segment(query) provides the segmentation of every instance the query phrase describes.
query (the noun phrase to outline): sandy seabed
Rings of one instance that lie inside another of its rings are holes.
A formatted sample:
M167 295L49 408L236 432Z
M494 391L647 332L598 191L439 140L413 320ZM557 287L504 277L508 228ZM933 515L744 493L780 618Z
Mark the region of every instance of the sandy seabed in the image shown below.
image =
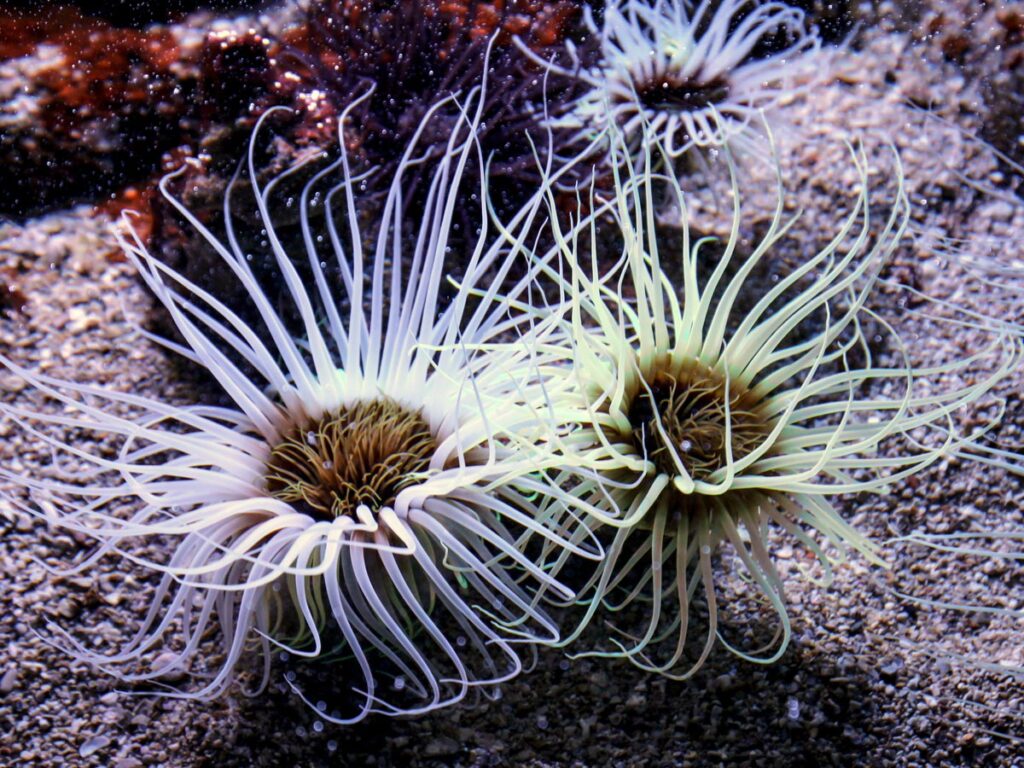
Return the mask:
M891 572L874 570L858 557L840 569L831 588L819 589L800 578L784 544L778 549L794 626L793 642L779 663L766 667L745 663L718 647L701 672L684 684L666 681L621 662L567 659L557 651L541 652L535 669L502 687L499 701L452 708L421 719L372 718L352 728L321 728L313 712L278 687L253 700L236 692L212 703L194 703L119 692L113 681L48 646L36 632L48 619L88 632L99 644L127 637L149 596L149 578L126 563L108 559L86 576L55 578L42 565L70 562L87 544L5 506L0 511L0 764L7 766L455 766L868 765L873 766L1024 765L1024 686L1010 671L1024 665L1024 620L935 610L896 599L894 589L932 598L987 596L994 604L1017 609L1024 584L1012 563L937 556L911 547L890 547ZM854 178L844 141L864 141L883 208L894 178L889 143L899 149L914 210L912 230L890 269L893 280L913 280L925 293L999 319L1024 320L1024 203L998 183L1006 170L986 146L970 137L984 126L978 84L941 56L936 43L883 23L862 28L853 50L835 56L836 78L783 107L780 141L791 208L805 211L786 246L795 254L827 242L836 225L833 204L849 197ZM16 363L55 376L187 404L196 397L165 351L136 334L152 301L118 253L105 216L86 206L0 227L0 261L20 272L19 289L30 299L24 311L0 319L0 349ZM947 461L881 498L841 500L842 515L879 540L913 529L934 531L1024 528L1024 486L1020 478L980 464ZM896 315L901 333L917 337L914 353L923 362L940 360L944 349L971 350L978 342L976 331L928 324L910 312ZM10 423L1 423L0 464L16 473L33 473L51 459L43 444ZM53 408L15 376L0 372L0 395L23 405ZM748 223L772 210L771 180L766 176L744 193ZM1012 396L1006 418L1010 435L1023 426L1022 373L1001 392ZM947 237L962 239L980 267L946 255L941 245ZM714 231L714 201L708 198L693 213ZM994 664L996 672L957 659ZM927 114L908 103L931 104Z

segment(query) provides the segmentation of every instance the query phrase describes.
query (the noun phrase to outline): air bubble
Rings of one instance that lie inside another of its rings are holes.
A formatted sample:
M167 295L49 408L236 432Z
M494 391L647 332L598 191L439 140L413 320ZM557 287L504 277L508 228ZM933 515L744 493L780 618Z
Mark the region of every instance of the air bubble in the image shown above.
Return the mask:
M404 689L406 683L404 677L400 676L395 679L393 684L395 689L400 691Z
M314 732L318 733L322 733L324 729L324 725L322 721L317 720L313 724L313 728Z

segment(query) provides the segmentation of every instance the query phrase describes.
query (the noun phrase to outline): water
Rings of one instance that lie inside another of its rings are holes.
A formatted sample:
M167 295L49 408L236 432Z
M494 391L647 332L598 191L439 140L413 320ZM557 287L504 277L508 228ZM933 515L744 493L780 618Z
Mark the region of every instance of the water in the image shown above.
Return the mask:
M10 648L0 707L19 727L19 744L0 763L61 764L68 746L93 764L219 762L316 764L339 751L354 763L704 764L762 762L994 764L1020 752L1016 618L1022 430L1021 109L1024 18L1014 4L867 2L716 3L691 11L697 43L719 34L718 47L686 47L686 17L671 0L637 14L574 2L87 2L55 6L0 0L0 353L4 361L0 561L7 583L0 646ZM356 518L271 493L265 459L286 433L330 441L324 420L355 399L393 399L394 422L309 471ZM209 701L110 697L109 691L194 693L224 672ZM621 454L628 458L579 509L562 503ZM172 679L146 679L152 656L187 650ZM124 655L68 666L64 630L88 653ZM684 330L683 312L706 290L708 322ZM108 555L63 578L43 567L80 564L98 543ZM564 460L552 449L578 451L589 434L597 464ZM621 538L618 527L642 498L653 504ZM645 386L663 392L641 417L635 399ZM831 295L811 289L864 267ZM249 700L239 693L259 685L268 654L268 688ZM750 329L790 312L793 327ZM137 685L113 681L107 671L144 675ZM558 440L535 438L564 417ZM515 300L489 310L487 291ZM715 385L675 398L693 380ZM167 562L176 569L155 597Z

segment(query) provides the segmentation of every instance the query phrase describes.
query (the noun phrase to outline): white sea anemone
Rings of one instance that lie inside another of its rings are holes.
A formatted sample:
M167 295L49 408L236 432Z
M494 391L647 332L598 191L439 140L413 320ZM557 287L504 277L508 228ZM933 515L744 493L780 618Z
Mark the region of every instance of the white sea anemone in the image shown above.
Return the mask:
M479 113L458 126L440 160L422 213L403 208L404 173L418 162L414 140L400 162L373 236L362 231L342 127L341 158L312 175L297 201L305 249L288 254L275 229L275 187L301 172L297 166L261 189L250 148L249 175L269 251L302 325L296 340L256 280L233 228L228 200L226 242L162 190L223 260L246 291L266 328L262 336L216 298L155 259L130 229L121 236L125 252L172 317L185 345L164 342L210 372L231 399L233 407L182 406L51 377L2 361L59 407L43 413L17 404L3 406L4 415L89 471L46 477L3 476L25 488L55 526L93 538L99 546L69 571L88 571L102 557L116 555L162 575L137 633L113 653L104 653L55 626L57 641L78 656L130 683L186 672L206 680L165 694L194 699L218 696L253 658L262 666L256 691L267 685L273 655L340 658L341 687L353 691L349 710L318 716L349 723L373 713L406 714L433 710L520 672L519 642L557 640L557 630L530 593L538 586L568 595L564 588L521 553L528 538L580 549L538 522L534 500L541 483L531 441L547 434L534 413L508 403L534 386L532 350L512 344L485 355L472 350L517 325L495 287L508 273L519 247L488 243L486 206L480 201L481 233L470 242L462 285L442 304L443 263L464 165L480 161L473 142ZM97 435L116 445L113 453L85 451L53 430ZM525 232L542 201L539 195L509 223ZM342 275L339 287L327 284L327 261ZM327 229L314 232L312 216L322 210ZM296 258L308 263L309 284L300 279ZM220 653L211 653L207 641L219 631Z
M799 91L821 66L821 42L816 32L806 24L804 12L780 2L757 0L732 0L693 2L689 0L611 0L606 6L601 27L596 25L591 8L585 5L585 24L601 43L597 62L585 61L574 46L567 47L570 61L565 65L543 59L522 45L524 52L547 70L583 81L589 88L570 108L553 118L553 126L579 129L581 137L591 137L614 123L630 141L638 140L647 129L657 135L669 157L678 157L693 147L716 147L730 142L744 144L752 122L756 124L761 111L772 108ZM757 47L774 37L784 37L786 43L779 49L756 59Z
M743 254L740 195L735 166L726 150L734 202L730 236L718 253L708 238L690 238L686 200L655 138L647 137L640 157L632 157L622 134L612 137L613 194L590 193L574 226L561 227L552 196L550 223L563 260L549 275L562 285L564 340L545 346L552 359L555 344L573 373L563 390L549 393L566 436L559 485L575 490L577 512L586 513L579 536L599 535L607 554L597 571L582 578L577 604L585 609L577 627L560 644L576 644L588 624L610 628L594 654L624 657L646 669L683 679L702 666L717 638L742 658L768 663L782 655L791 633L782 577L775 566L770 529L791 536L817 566L796 565L815 582L827 584L849 548L882 565L876 544L841 517L831 498L884 491L946 456L971 454L986 427L962 433L956 411L986 395L1021 364L1021 344L1006 328L993 324L986 345L933 368L914 365L911 347L870 304L881 270L904 232L908 209L897 159L895 200L886 218L876 223L870 210L868 164L862 152L851 151L860 182L829 244L775 282L754 286L759 263L768 260L795 220L784 221L781 177L777 208L767 232ZM767 604L778 618L775 636L756 649L735 644L719 619L723 604L721 565L739 565L732 592ZM571 554L553 551L546 562L552 574L572 573ZM658 219L670 209L682 239L668 241ZM702 614L704 642L692 648L686 636L696 614ZM884 341L889 344L884 363L871 351ZM735 558L722 557L721 544L729 544Z

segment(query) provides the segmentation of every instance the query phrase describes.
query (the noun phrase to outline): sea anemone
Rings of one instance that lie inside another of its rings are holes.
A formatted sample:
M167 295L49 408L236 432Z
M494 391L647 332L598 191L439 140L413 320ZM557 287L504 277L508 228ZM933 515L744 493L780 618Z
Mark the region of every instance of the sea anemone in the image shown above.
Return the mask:
M567 47L569 62L546 60L523 45L523 51L553 74L579 79L587 88L565 113L548 120L553 127L577 130L579 138L590 137L613 124L633 143L649 131L656 134L669 158L679 157L690 149L749 143L751 129L759 124L759 114L797 93L821 65L821 42L815 30L807 26L803 11L778 2L759 0L705 0L697 4L689 0L611 0L605 9L600 29L589 6L584 7L585 24L600 43L600 56L580 55L572 44Z
M8 403L2 413L52 448L54 476L2 475L28 492L34 503L13 500L64 530L95 540L98 547L68 570L87 573L103 557L115 555L160 574L138 633L113 653L103 653L54 625L52 638L76 656L132 684L187 673L207 678L190 689L167 688L166 695L200 700L221 694L253 660L259 669L256 692L265 688L276 656L337 659L330 676L349 692L345 711L317 713L336 722L355 722L370 713L407 714L433 710L520 672L519 643L556 640L558 631L530 593L538 586L568 595L564 588L521 553L529 539L580 549L543 525L534 505L541 485L531 440L546 433L533 411L508 405L514 395L533 391L532 350L512 344L484 355L474 351L484 340L516 329L508 306L492 287L478 288L481 276L507 273L518 249L485 245L487 218L483 201L478 246L467 256L466 277L445 306L438 301L442 266L464 166L481 160L474 139L480 110L454 127L409 240L403 227L413 216L404 203L405 172L417 162L416 135L399 163L372 240L363 237L343 130L341 158L314 173L297 200L312 281L305 284L275 234L276 180L259 187L250 147L249 170L266 244L303 326L300 339L291 337L250 267L229 216L223 242L172 198L245 288L265 327L262 336L222 303L154 258L130 228L120 234L126 255L173 318L184 344L164 341L218 381L232 405L179 405L50 377L0 360L58 407L52 413ZM524 228L543 201L539 195L509 223ZM99 436L105 449L89 452L71 434ZM310 229L310 212L319 206L325 212L323 233ZM325 280L325 262L333 261L343 279L334 287ZM219 632L220 654L210 654L208 640ZM72 471L65 458L89 468Z
M754 288L753 276L797 219L785 220L781 173L778 177L778 205L766 233L744 255L740 195L735 161L724 151L732 182L731 234L718 253L709 238L691 239L686 200L655 136L646 135L640 158L630 157L628 140L619 132L611 141L614 191L606 198L591 190L573 226L562 226L556 213L549 218L562 262L548 273L562 288L563 339L545 347L553 359L557 345L572 373L561 391L549 390L556 422L563 424L565 456L555 482L574 491L573 514L583 515L578 537L598 535L607 553L596 572L574 567L568 549L536 558L577 589L584 616L559 644L574 645L597 616L610 632L593 654L624 657L643 668L681 679L695 673L718 639L741 658L768 663L781 657L792 631L772 543L786 533L808 552L817 566L797 565L809 579L827 585L850 547L880 566L879 546L843 519L831 498L870 493L879 494L944 457L969 454L990 424L962 433L955 412L983 397L1021 364L1021 345L1007 329L993 325L988 343L970 355L928 368L914 365L912 352L887 320L868 306L884 266L901 239L909 213L898 162L892 209L877 223L869 206L868 162L863 152L850 149L860 184L830 243L768 287ZM752 600L768 605L778 619L774 636L758 647L740 648L719 616L727 605L751 607ZM698 651L687 642L687 630L700 616L705 640ZM666 216L681 228L681 241L665 239ZM738 311L739 297L754 292L753 308ZM722 578L720 566L735 566L739 580ZM564 502L560 500L545 509L555 516ZM736 557L724 557L727 543Z

